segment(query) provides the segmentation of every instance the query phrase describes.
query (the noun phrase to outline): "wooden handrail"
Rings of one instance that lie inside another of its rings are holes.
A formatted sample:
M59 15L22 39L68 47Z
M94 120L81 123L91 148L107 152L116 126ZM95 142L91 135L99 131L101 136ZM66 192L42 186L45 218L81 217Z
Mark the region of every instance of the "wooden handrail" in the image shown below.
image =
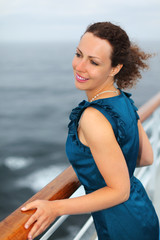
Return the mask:
M141 122L145 121L156 109L157 108L160 106L160 92L157 93L157 94L143 105L140 107L138 112L140 117Z
M69 167L51 182L40 191L31 198L16 210L1 222L0 223L0 239L3 240L23 240L27 239L27 236L30 229L25 230L24 225L34 211L22 212L20 210L23 206L32 201L38 199L51 200L62 199L70 197L76 190L80 185L80 183L72 167ZM158 94L154 96L154 97L141 107L140 107L138 112L141 120L142 122L148 118L160 104L160 91Z
M69 198L76 190L80 185L80 184L76 175L72 167L69 167L51 182L47 185L40 191L31 198L25 203L16 210L10 215L1 222L0 223L0 239L3 240L23 240L27 239L27 236L30 229L25 230L24 225L34 211L28 211L25 213L20 210L25 204L37 199L50 200Z

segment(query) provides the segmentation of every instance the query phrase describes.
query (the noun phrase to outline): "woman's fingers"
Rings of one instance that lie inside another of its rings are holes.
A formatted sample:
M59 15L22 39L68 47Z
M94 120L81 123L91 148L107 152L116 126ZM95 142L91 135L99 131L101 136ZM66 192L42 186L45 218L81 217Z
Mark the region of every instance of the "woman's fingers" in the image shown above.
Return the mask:
M38 203L37 199L36 201L34 201L25 205L25 206L21 208L21 211L25 211L37 208Z
M34 225L28 235L28 239L33 239L43 232L44 230L45 232L46 228L50 225L48 223L44 222L39 219Z
M38 218L37 211L29 218L30 219L26 222L25 227L27 230L33 223L37 221ZM21 207L21 211L26 211L37 208L38 206L36 205L38 205L37 201L35 201L30 203L29 203L22 208Z
M38 220L38 216L36 212L35 214L32 215L26 223L25 226L26 230L27 229L34 223Z
M36 221L28 235L28 239L32 239L37 236L36 233L41 229L42 225L41 219L39 218L37 222Z

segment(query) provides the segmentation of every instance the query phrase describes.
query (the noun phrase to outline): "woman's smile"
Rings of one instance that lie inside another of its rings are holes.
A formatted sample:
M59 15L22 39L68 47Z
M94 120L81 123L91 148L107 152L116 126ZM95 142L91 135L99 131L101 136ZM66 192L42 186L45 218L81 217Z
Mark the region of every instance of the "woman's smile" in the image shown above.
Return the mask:
M85 78L81 76L77 73L76 74L76 80L81 83L83 83L89 80L89 78Z

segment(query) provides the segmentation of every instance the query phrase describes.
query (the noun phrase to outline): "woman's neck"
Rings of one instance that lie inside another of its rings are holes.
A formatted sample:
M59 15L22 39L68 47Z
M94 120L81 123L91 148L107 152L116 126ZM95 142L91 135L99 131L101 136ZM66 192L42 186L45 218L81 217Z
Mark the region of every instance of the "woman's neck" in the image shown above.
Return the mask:
M119 94L119 92L116 87L112 84L112 85L105 86L104 88L100 88L95 90L86 91L86 94L89 102L91 101L100 99L110 97L115 96Z

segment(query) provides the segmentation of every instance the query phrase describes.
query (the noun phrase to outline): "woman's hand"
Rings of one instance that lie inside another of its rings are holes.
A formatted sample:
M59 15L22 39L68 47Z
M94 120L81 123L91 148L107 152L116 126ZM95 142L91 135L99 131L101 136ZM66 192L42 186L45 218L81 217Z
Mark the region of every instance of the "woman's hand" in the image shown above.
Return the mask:
M31 230L28 235L28 239L32 239L34 238L43 232L58 216L56 212L56 206L55 208L56 201L52 202L54 201L39 200L37 200L28 204L20 210L25 211L33 209L37 209L34 214L30 217L28 221L26 222L25 227L27 229L33 224L34 224Z

